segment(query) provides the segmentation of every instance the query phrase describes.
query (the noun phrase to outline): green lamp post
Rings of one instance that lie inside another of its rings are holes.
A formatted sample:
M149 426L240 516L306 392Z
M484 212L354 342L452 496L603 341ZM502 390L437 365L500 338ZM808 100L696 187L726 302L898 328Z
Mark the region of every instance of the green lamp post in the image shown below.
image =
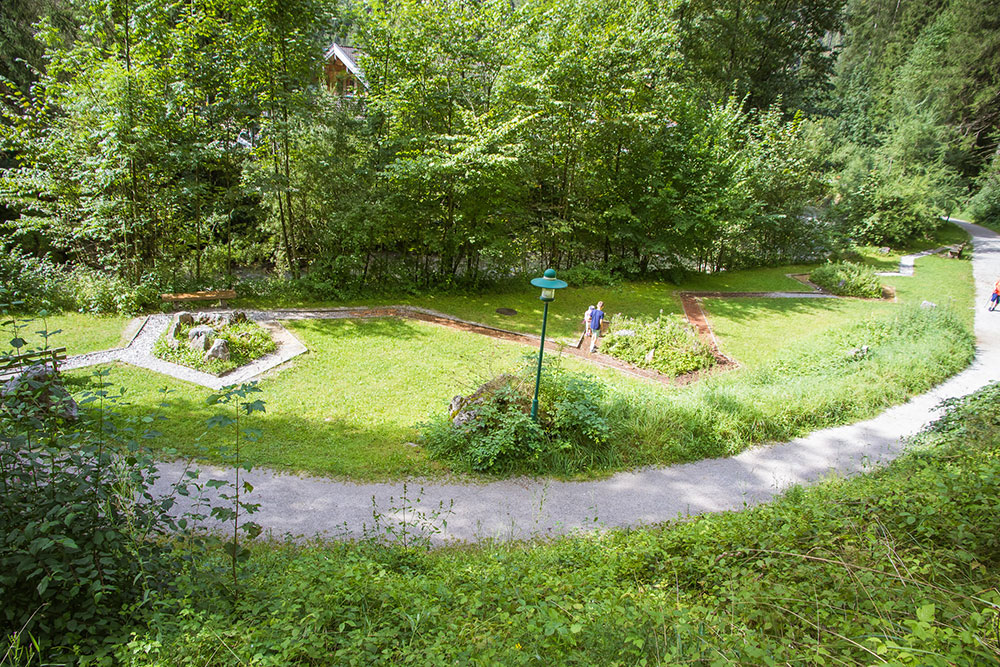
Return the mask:
M556 279L556 271L548 268L541 277L530 280L533 286L541 288L541 294L539 298L544 303L543 320L536 378L536 384L532 403L531 416L532 420L537 422L539 385L541 376L547 318L548 306L555 298L555 291L569 286L566 282Z

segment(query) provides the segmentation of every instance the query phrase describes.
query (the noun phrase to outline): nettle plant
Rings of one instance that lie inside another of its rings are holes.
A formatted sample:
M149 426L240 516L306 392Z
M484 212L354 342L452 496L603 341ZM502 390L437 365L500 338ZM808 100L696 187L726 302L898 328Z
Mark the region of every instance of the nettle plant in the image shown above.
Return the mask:
M34 320L7 316L1 326L11 334L9 351L0 351L0 367L14 366L0 387L0 587L0 664L7 659L72 662L84 656L95 662L107 657L161 592L176 586L176 571L219 541L233 560L232 574L236 576L235 563L248 557L235 536L228 542L194 529L203 517L195 511L175 516L176 495L189 495L191 483L199 478L196 469L172 488L174 493L158 496L152 490L159 473L147 441L160 435L155 428L163 415L134 415L125 410L124 393L112 387L109 368L94 370L89 380L66 378L55 372L28 373L21 362L27 347L22 333ZM240 483L239 437L256 437L253 430L242 431L238 414L263 410L262 402L244 400L256 387L240 387L215 398L217 403L235 402L237 416L220 415L213 418L214 425L234 427L237 465L235 492L217 494L227 505L207 508L214 517L233 522L234 529L253 536L260 532L250 524L239 525L239 515L257 509L245 500L252 487ZM38 332L46 344L53 333L44 330ZM208 483L228 491L229 482Z
M22 375L19 382L7 384L0 405L0 486L0 566L0 648L29 645L49 658L82 653L100 657L119 641L129 618L146 603L152 591L161 586L170 555L159 538L176 528L169 512L174 499L153 497L150 489L157 475L153 460L142 443L157 434L153 429L158 416L128 417L117 412L123 396L110 387L107 368L93 373L91 386L79 395L79 412L55 373ZM11 341L14 351L26 348L16 329L27 322L8 320L4 324L15 333ZM0 363L19 361L16 352L0 353Z

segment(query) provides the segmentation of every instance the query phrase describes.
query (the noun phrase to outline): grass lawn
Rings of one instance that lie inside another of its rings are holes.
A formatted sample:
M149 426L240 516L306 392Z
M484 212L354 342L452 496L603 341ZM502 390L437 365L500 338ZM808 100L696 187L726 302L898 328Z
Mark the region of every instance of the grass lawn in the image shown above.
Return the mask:
M468 393L485 380L513 366L530 348L421 322L387 319L383 320L316 320L285 323L311 350L282 371L259 382L267 412L260 425L264 432L259 442L247 444L243 455L255 465L363 479L439 474L441 468L410 443L418 437L415 424L445 410L455 393ZM160 428L168 435L169 445L185 455L198 455L226 444L220 432L205 430L205 421L219 410L205 405L205 401L214 392L141 369L120 365L113 369L110 380L125 387L134 411L149 414L161 399L159 388L168 387L171 406L161 412L169 419ZM87 370L73 372L78 379L88 376ZM218 454L208 453L207 459L219 461Z
M879 277L883 284L895 286L898 302L846 299L705 299L704 303L714 331L724 352L749 367L756 367L784 353L789 349L808 345L811 338L830 328L849 324L880 313L888 313L902 305L920 303L927 300L953 311L966 326L972 327L974 315L974 286L970 261L928 256L917 260L915 275L911 277Z
M804 285L784 274L808 272L809 266L798 265L719 273L712 275L693 275L681 286L661 281L645 281L625 283L613 286L593 286L573 287L560 291L549 309L547 336L565 342L575 342L582 330L582 317L588 306L604 300L606 313L612 315L618 313L629 316L657 316L661 310L665 313L681 313L681 306L674 292L682 290L755 291L804 291ZM461 318L509 330L539 335L541 331L543 304L538 298L539 291L526 283L523 288L477 294L437 294L342 301L283 301L280 307L323 307L360 305L407 304L431 309ZM251 299L240 300L241 307L277 307L277 304L263 304ZM510 308L518 311L516 316L497 315L497 308Z
M68 311L44 318L23 316L9 317L0 317L0 321L17 320L18 326L27 325L18 330L18 335L27 341L27 349L41 348L45 343L41 332L48 331L50 335L48 343L50 347L67 347L67 353L71 355L117 347L123 343L122 336L125 326L130 318L122 316L99 316ZM3 336L0 340L0 347L6 349L14 336L11 323L3 326Z

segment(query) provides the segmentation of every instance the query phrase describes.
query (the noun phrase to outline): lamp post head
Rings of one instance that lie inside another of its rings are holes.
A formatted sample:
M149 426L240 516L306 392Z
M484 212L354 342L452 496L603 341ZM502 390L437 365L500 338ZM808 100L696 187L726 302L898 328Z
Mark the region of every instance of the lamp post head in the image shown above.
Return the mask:
M567 287L569 284L564 281L556 279L556 271L550 268L545 271L542 277L537 278L530 280L533 286L541 288L541 293L540 300L546 302L550 302L554 300L556 290Z

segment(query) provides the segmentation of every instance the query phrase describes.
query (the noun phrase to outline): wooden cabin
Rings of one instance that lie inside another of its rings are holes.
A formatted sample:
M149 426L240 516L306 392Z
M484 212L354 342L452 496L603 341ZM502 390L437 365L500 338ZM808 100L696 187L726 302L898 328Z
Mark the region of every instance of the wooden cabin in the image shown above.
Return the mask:
M358 50L354 48L334 43L327 50L325 54L324 76L327 89L340 96L354 96L359 94L368 87L363 72L356 61Z

